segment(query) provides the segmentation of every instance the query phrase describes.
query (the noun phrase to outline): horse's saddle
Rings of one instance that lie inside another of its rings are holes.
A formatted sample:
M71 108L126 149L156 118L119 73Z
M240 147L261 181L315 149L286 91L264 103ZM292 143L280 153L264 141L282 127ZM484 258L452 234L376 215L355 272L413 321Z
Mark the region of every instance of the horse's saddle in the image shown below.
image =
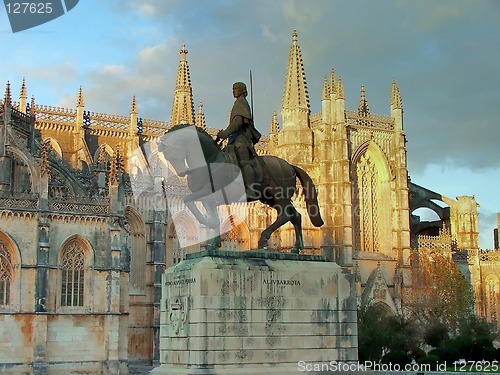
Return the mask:
M250 178L253 183L263 184L265 172L264 174L265 165L263 160L256 153L254 149L250 149L250 153L251 157L249 160L238 160L234 145L227 145L223 151L224 151L226 158L226 162L230 163L239 167L246 183ZM245 176L245 174L248 174L247 166L250 166L253 172L253 176Z

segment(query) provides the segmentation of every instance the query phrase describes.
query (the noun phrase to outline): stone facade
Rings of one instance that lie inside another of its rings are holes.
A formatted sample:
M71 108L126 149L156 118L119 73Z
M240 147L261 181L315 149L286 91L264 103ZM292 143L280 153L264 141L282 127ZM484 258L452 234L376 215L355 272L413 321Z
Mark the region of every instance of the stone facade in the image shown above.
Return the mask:
M76 108L55 108L28 101L26 85L23 80L18 103L13 102L9 83L0 106L0 322L0 370L17 374L32 368L38 373L65 371L69 368L99 369L103 373L125 372L127 362L159 360L159 325L162 272L185 257L186 253L203 250L197 240L204 231L183 204L179 194L186 190L185 181L170 175L156 152L154 143L173 123L140 118L136 101L133 97L129 117L91 112L85 109L83 89L79 90ZM472 196L450 199L408 181L402 99L394 79L389 97L390 116L371 114L364 86L357 110L346 110L343 81L332 69L329 79L325 78L321 102L322 113L311 114L298 35L294 32L287 66L280 125L276 114L272 115L269 134L257 146L258 153L280 156L306 170L316 184L325 225L317 229L304 219L305 254L323 254L354 275L359 303L370 301L387 304L394 312L400 311L405 288L411 288L411 248L439 243L442 248L449 249L475 289L478 313L493 321L499 314L499 254L478 249L477 204ZM228 232L223 239L223 250L256 249L260 232L272 222L274 213L260 203L234 206L232 217L221 209L222 228ZM215 135L218 129L207 129L201 102L195 116L186 47L182 46L171 117L175 123L195 123ZM270 239L270 247L286 252L294 242L293 227L286 225ZM441 220L434 222L422 222L412 213L420 207L432 208ZM300 194L293 203L305 217L305 205ZM181 249L179 243L185 240L190 245ZM449 231L444 239L443 228Z

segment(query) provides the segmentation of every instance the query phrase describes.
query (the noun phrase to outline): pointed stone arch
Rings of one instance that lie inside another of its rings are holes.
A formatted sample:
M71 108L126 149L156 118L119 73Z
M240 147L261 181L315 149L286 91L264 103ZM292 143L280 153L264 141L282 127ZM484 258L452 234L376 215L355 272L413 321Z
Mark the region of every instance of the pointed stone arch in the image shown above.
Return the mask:
M373 140L368 140L361 144L356 150L353 154L351 163L353 167L358 163L361 157L367 153L371 154L379 169L380 167L381 178L386 179L389 181L393 179L394 175L387 156L380 146ZM352 172L355 172L354 168L351 168Z
M7 233L0 230L0 311L5 310L18 310L20 305L21 279L21 256L19 248L15 242Z
M93 269L95 258L94 250L88 240L79 235L72 235L63 242L60 247L58 257L58 266L57 291L56 302L59 311L92 311L93 307L93 290L94 280Z
M353 205L353 214L354 252L387 252L392 253L392 234L391 230L392 212L391 181L393 177L386 155L372 139L362 144L353 155L352 162L351 174Z
M366 304L371 303L378 304L382 304L388 307L392 311L392 315L398 312L398 310L390 292L388 285L389 285L383 272L380 262L377 267L373 270L369 277L368 277L366 285L361 296L362 302Z
M439 234L439 230L446 226L451 228L451 207L452 203L445 197L440 194L411 182L409 182L409 198L411 218L410 222L411 226L411 239L413 246L417 243L417 239L419 235L430 235L435 236ZM439 217L437 218L433 217L433 213L429 214L429 210Z
M148 167L148 163L144 155L144 154L140 148L135 148L128 157L128 172L132 179L140 179L145 172L146 172Z
M127 224L127 229L129 236L129 246L130 254L129 258L130 264L130 271L129 278L130 282L129 287L129 293L133 294L138 293L142 294L145 293L146 281L146 265L148 257L147 251L145 231L145 224L140 215L133 207L127 206L124 213Z
M38 169L38 165L31 155L27 155L21 150L16 147L8 147L7 150L13 160L11 181L11 190L14 192L33 192L38 184L39 176Z
M57 140L51 137L50 137L43 139L43 142L48 142L48 143L52 148L57 155L62 159L63 158L63 154L62 149L60 145Z
M181 211L174 215L170 224L167 229L166 252L165 258L167 267L174 265L185 259L185 254L195 252L200 250L199 238L200 238L198 226L195 221L195 219L186 211Z
M102 151L103 152L108 155L108 157L104 156L105 160L108 161L110 161L108 159L114 156L115 152L112 147L105 143L102 143L97 149L94 155L94 161L99 161Z

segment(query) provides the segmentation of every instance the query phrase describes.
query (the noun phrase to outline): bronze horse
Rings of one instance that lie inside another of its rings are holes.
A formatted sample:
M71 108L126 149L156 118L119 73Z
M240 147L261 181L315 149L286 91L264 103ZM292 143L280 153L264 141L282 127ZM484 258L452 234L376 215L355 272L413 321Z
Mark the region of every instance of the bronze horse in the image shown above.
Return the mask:
M187 176L188 187L192 192L183 199L186 205L200 222L220 234L220 224L217 208L220 205L233 203L238 200L223 194L213 194L219 191L224 191L224 187L236 179L241 174L239 167L227 161L226 155L214 139L204 129L190 125L182 124L174 126L161 137L158 146L158 151L163 153L165 157L170 163L179 177ZM306 204L308 215L313 225L320 228L323 224L318 205L316 189L312 180L304 170L287 162L280 158L272 156L262 156L257 164L260 169L259 173L262 177L260 183L253 184L251 188L259 201L277 210L277 219L261 233L258 245L261 250L267 248L269 238L273 232L286 223L290 221L294 228L296 236L296 240L291 252L299 253L303 246L301 215L294 207L291 200L293 195L297 192L296 183L297 177L301 183ZM216 248L220 247L221 241L217 233L211 246ZM201 202L205 208L206 216L202 214L195 204L196 201ZM201 148L197 147L198 141Z

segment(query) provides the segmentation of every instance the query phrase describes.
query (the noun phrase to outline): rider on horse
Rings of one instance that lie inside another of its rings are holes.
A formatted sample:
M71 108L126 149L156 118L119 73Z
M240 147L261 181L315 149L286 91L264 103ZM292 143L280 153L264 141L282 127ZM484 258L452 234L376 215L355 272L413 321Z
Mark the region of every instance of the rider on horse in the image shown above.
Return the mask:
M233 95L236 99L231 111L230 122L227 128L218 132L217 137L223 139L229 138L226 150L229 160L238 164L241 169L246 189L247 199L255 199L257 191L251 187L257 182L256 173L256 157L258 157L253 146L259 141L261 135L254 127L253 120L249 104L246 99L247 93L247 89L245 84L241 82L237 82L233 84Z

